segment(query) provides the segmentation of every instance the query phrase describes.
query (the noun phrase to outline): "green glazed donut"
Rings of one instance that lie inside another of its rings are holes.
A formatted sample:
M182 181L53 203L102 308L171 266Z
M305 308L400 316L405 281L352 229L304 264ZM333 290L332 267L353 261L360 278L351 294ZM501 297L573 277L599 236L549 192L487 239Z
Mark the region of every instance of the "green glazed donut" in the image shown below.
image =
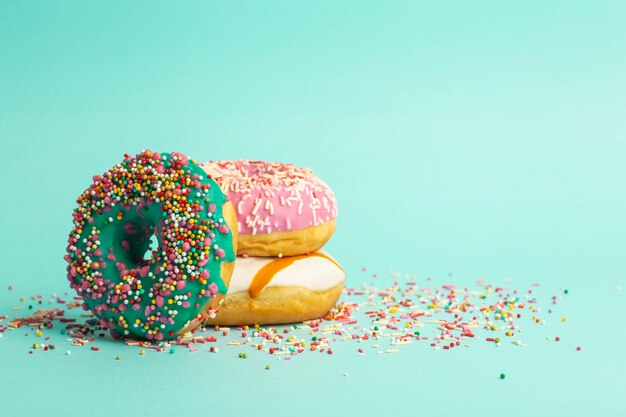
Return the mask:
M144 151L133 157L126 155L124 160L100 176L94 176L92 185L77 198L78 205L73 214L73 228L69 236L65 259L68 263L67 274L71 287L83 298L83 308L93 312L115 337L132 337L159 341L173 339L196 327L215 313L227 291L235 260L237 226L233 208L216 182L209 178L194 161L179 153L159 153ZM150 238L154 235L159 246L150 252Z

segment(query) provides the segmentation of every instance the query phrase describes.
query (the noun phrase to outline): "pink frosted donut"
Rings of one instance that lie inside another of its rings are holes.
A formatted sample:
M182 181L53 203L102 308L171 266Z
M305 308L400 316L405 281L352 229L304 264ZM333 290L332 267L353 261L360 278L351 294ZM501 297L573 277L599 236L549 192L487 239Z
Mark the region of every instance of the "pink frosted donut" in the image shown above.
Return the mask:
M245 254L255 256L291 256L314 252L321 248L334 232L337 207L334 192L308 168L297 168L292 165L272 162L241 160L234 161L211 161L200 165L209 176L217 182L232 202L235 208L239 227L238 254Z

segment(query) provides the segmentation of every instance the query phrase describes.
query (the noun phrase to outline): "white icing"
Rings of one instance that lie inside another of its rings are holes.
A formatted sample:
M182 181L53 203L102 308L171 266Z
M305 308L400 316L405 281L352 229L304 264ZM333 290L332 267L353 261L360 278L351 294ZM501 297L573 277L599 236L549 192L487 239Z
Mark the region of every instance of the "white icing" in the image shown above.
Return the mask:
M290 265L276 273L267 286L268 287L287 286L299 286L317 291L326 290L339 284L345 280L345 272L330 260L319 256L311 256L295 261ZM228 294L244 291L248 291L251 282L256 273L265 265L273 261L278 258L266 257L237 257L234 270L228 290ZM319 251L323 254L330 257L326 252Z

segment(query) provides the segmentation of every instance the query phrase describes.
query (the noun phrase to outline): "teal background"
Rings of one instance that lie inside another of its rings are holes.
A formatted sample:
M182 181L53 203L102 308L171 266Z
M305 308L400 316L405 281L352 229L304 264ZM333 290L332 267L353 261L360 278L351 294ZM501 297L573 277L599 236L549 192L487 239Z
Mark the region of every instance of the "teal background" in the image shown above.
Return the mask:
M523 336L531 347L493 349L480 345L445 353L417 345L393 355L357 357L352 344L334 355L304 355L264 370L267 355L241 360L232 352L139 356L125 346L111 342L99 353L74 348L70 359L59 352L29 356L26 349L35 339L13 332L0 339L0 385L3 410L11 415L110 415L112 409L139 416L147 409L162 413L235 415L320 414L484 414L574 416L622 416L626 405L625 325L624 276L626 121L626 4L620 1L322 2L105 2L0 0L0 315L19 303L18 296L67 291L63 255L75 197L89 185L90 179L139 149L184 152L199 160L245 158L285 161L310 167L334 189L339 201L338 230L326 248L344 264L351 287L366 280L359 267L383 274L389 269L469 286L478 277L497 283L509 276L517 289L539 281L549 296L565 286L571 293L560 305L568 324L556 321ZM557 331L564 342L558 346L544 341Z

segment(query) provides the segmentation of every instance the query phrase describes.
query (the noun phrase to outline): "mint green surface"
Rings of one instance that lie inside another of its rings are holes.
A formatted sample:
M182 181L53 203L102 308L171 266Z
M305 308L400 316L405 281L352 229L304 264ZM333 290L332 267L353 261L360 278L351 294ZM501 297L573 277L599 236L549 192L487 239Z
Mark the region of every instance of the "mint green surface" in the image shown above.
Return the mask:
M239 347L221 346L219 354L201 351L139 356L135 350L113 341L99 342L100 352L66 346L62 334L52 336L58 351L26 353L36 339L19 330L0 337L0 415L88 416L143 415L148 411L180 415L396 415L621 416L626 412L626 291L617 288L626 286L626 4L620 1L336 2L125 2L1 1L0 11L0 316L30 302L29 295L69 292L63 257L75 197L98 175L128 154L147 148L183 152L199 160L245 158L287 161L310 167L335 190L339 203L338 230L326 248L348 271L348 285L356 287L370 278L359 271L363 265L386 281L388 269L443 283L471 284L478 278L524 290L537 281L546 297L568 287L558 313L568 317L566 324L554 317L545 327L524 330L528 349L506 344L497 350L478 343L448 352L414 344L396 354L357 356L355 344L336 345L334 355L304 355L291 361L276 361L263 354L238 359ZM558 333L560 344L545 341Z

